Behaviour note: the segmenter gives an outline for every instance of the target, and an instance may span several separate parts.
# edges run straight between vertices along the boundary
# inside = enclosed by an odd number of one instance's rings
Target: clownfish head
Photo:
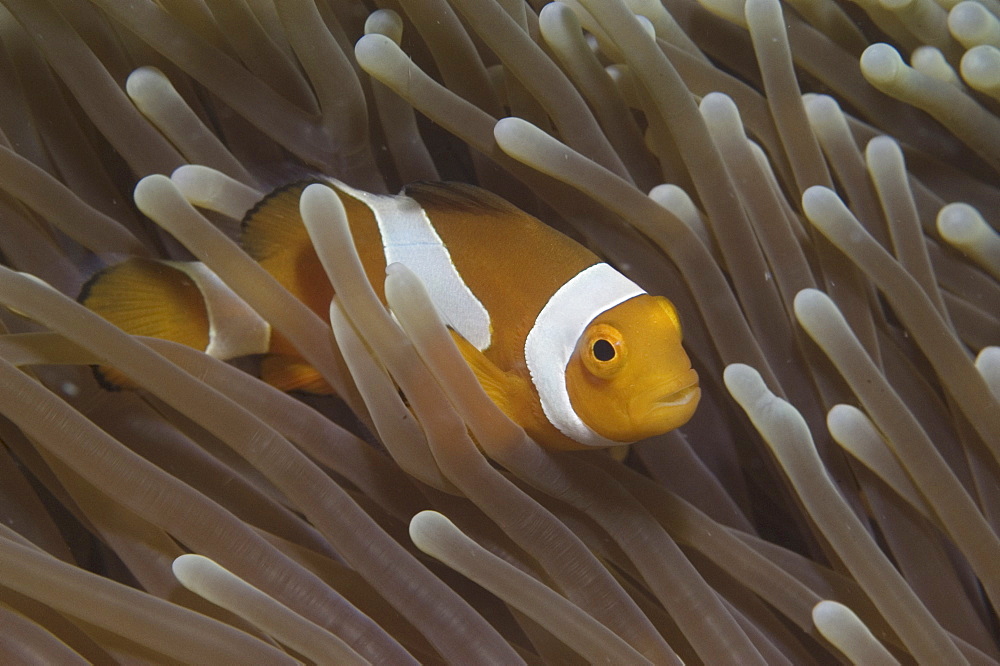
[[[681,344],[682,338],[680,323],[674,306],[664,297],[641,294],[614,306],[595,317],[584,329],[566,367],[566,387],[573,410],[583,423],[600,436],[618,442],[631,442],[669,431],[686,423],[694,413],[700,398],[697,374]]]

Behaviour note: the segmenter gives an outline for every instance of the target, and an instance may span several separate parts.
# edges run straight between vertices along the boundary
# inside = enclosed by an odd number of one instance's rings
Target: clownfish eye
[[[625,352],[625,344],[621,332],[611,326],[604,324],[597,324],[590,327],[585,334],[581,346],[581,353],[584,364],[588,371],[597,377],[606,379],[611,377],[621,369]]]
[[[596,340],[595,340],[592,346],[592,353],[597,360],[603,362],[611,361],[616,356],[616,351],[613,344],[605,339],[601,338]]]

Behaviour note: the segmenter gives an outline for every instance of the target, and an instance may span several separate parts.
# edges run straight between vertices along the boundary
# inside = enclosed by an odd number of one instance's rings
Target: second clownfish
[[[361,261],[374,290],[385,302],[383,283],[387,264],[400,261],[420,277],[480,383],[497,405],[535,440],[550,448],[573,449],[622,445],[677,428],[691,419],[700,397],[697,376],[681,343],[681,326],[669,299],[650,295],[584,247],[484,189],[457,183],[421,183],[410,185],[398,196],[373,195],[331,179],[293,184],[271,193],[247,213],[243,223],[242,247],[287,289],[325,320],[333,293],[298,212],[301,190],[316,181],[332,187],[343,202]],[[97,273],[85,284],[80,301],[127,332],[180,342],[222,359],[262,353],[261,378],[279,389],[329,394],[330,387],[293,347],[201,263],[131,259]],[[107,380],[115,382],[114,371],[104,369]]]

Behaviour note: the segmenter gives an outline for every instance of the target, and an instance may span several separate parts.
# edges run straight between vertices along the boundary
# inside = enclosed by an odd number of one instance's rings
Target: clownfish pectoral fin
[[[516,395],[516,387],[517,379],[501,369],[492,362],[479,350],[458,333],[449,329],[461,354],[476,376],[484,390],[494,403],[503,411],[510,416],[513,412],[512,396]]]
[[[284,392],[297,391],[320,395],[330,395],[334,393],[333,389],[321,376],[315,368],[300,358],[294,356],[279,354],[272,354],[262,358],[260,368],[261,379],[266,383]]]

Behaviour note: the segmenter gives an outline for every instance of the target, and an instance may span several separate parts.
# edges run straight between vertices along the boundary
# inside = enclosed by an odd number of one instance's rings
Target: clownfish
[[[415,183],[396,196],[369,194],[332,179],[291,184],[272,193],[247,212],[242,225],[242,246],[271,276],[325,320],[333,293],[298,211],[302,189],[318,181],[332,188],[343,202],[357,250],[371,285],[383,303],[386,265],[400,261],[421,278],[465,359],[492,400],[536,441],[551,448],[570,449],[619,446],[674,429],[690,420],[700,399],[699,379],[682,345],[681,325],[673,304],[665,297],[651,295],[581,245],[500,198],[475,186],[456,183]],[[85,285],[79,301],[129,333],[174,340],[223,359],[262,353],[261,379],[280,389],[330,394],[331,388],[279,333],[275,331],[202,264],[134,258],[96,273]],[[124,384],[128,381],[111,369],[101,369],[107,382]]]

